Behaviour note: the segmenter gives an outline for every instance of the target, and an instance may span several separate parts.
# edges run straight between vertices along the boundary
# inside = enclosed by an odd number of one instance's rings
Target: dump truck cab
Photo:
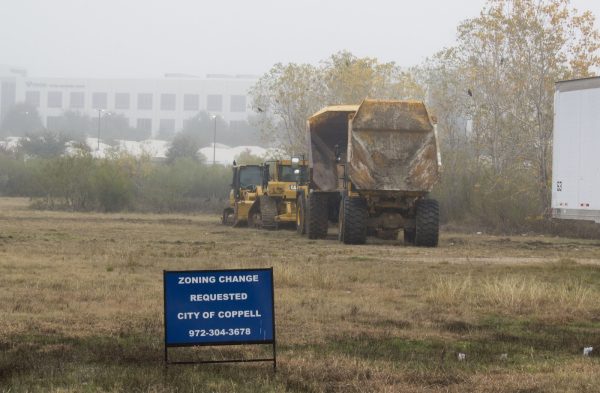
[[[232,170],[233,175],[232,178],[231,189],[229,195],[229,205],[223,210],[222,219],[222,224],[229,225],[239,226],[247,223],[249,210],[254,202],[262,192],[263,174],[263,165],[236,165],[235,161]]]
[[[326,107],[309,118],[307,122],[307,134],[310,175],[310,192],[305,200],[307,216],[305,230],[311,238],[323,238],[327,236],[328,221],[338,222],[338,239],[348,244],[360,244],[366,241],[367,234],[373,234],[385,238],[396,238],[399,230],[403,228],[405,242],[425,246],[435,246],[438,242],[439,222],[438,203],[426,197],[440,177],[441,164],[436,128],[423,102],[415,101],[381,100],[366,99],[359,105],[340,105]]]

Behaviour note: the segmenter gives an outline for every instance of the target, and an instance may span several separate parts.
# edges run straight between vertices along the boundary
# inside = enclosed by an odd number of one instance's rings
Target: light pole
[[[102,113],[105,112],[108,117],[111,113],[109,112],[107,112],[103,109],[98,108],[96,109],[98,112],[98,127],[97,146],[97,151],[99,151],[100,145],[100,139],[101,121]]]
[[[216,163],[216,131],[217,121],[217,117],[216,115],[212,115],[211,117],[214,121],[213,143],[213,165],[217,164]]]

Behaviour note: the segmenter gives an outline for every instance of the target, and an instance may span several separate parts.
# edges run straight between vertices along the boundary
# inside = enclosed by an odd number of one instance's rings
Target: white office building
[[[259,77],[252,75],[208,75],[204,78],[178,74],[166,74],[163,78],[149,79],[110,79],[30,77],[25,69],[0,65],[0,122],[16,102],[25,102],[35,106],[39,112],[44,126],[50,128],[65,111],[76,111],[92,116],[98,116],[98,110],[125,115],[130,126],[146,131],[150,130],[155,137],[159,132],[173,133],[181,129],[185,120],[203,110],[221,117],[233,127],[239,122],[246,122],[251,112],[248,91]]]

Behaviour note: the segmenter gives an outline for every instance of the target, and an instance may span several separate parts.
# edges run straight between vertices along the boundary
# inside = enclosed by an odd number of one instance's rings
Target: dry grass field
[[[600,351],[600,241],[529,236],[507,237],[442,232],[440,248],[426,249],[404,246],[402,242],[373,240],[365,246],[343,246],[334,241],[311,241],[290,230],[271,232],[220,226],[217,215],[88,214],[29,210],[25,199],[0,199],[0,392],[448,392],[600,392],[600,357],[582,357],[582,346],[593,346]],[[278,372],[274,374],[269,364],[173,366],[166,371],[163,364],[163,317],[162,270],[264,267],[274,267],[278,347]],[[220,350],[173,349],[173,357],[218,358],[233,355],[252,356],[259,348],[234,347]],[[466,361],[456,359],[459,352],[466,353]]]

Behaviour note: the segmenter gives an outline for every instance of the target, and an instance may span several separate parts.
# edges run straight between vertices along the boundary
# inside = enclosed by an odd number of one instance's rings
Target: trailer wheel
[[[435,247],[438,245],[439,237],[439,205],[437,201],[432,199],[422,199],[417,201],[416,206],[416,212],[415,245],[427,247]]]
[[[328,195],[319,193],[310,193],[308,199],[307,218],[308,220],[306,229],[309,239],[321,239],[326,238],[328,227]]]
[[[303,195],[300,195],[296,202],[296,229],[298,234],[303,235],[306,233],[306,213],[305,200]]]
[[[368,213],[365,200],[361,198],[352,198],[344,195],[341,202],[339,220],[339,234],[338,236],[339,240],[346,244],[363,244],[366,242],[367,232],[367,225]]]
[[[261,227],[264,229],[277,229],[276,215],[278,215],[277,202],[266,195],[262,195],[260,198],[260,207]]]

